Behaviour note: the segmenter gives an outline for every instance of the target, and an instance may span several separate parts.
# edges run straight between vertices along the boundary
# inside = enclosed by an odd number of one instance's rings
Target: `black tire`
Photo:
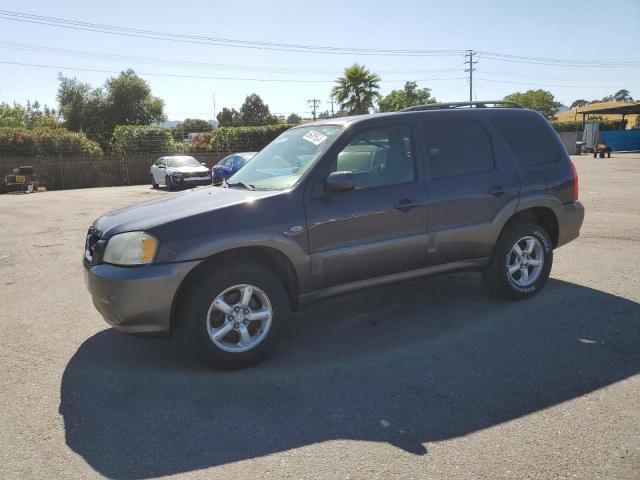
[[[170,176],[166,176],[165,179],[165,183],[167,190],[172,191],[176,188],[175,187],[172,180]]]
[[[603,151],[602,150],[599,154],[599,158],[605,158],[605,152]]]
[[[177,327],[179,335],[186,346],[200,361],[212,367],[224,369],[239,369],[259,363],[275,348],[291,313],[291,309],[286,290],[279,278],[267,269],[255,264],[232,264],[219,265],[192,283],[181,302],[178,312]],[[208,330],[208,312],[215,298],[230,287],[249,284],[262,290],[267,296],[272,308],[271,324],[262,340],[250,349],[242,352],[231,352],[223,350],[210,338]]]
[[[520,300],[530,298],[539,292],[546,284],[552,267],[553,259],[553,252],[551,240],[546,230],[536,223],[527,222],[508,225],[500,235],[489,264],[482,272],[484,282],[490,291],[500,296],[511,299]],[[537,278],[531,285],[523,286],[519,285],[509,272],[507,266],[510,261],[508,257],[512,255],[512,251],[517,241],[528,236],[537,239],[542,249],[542,267]]]
[[[593,158],[597,158],[598,153],[595,151],[594,150],[593,157]]]
[[[158,189],[159,186],[155,181],[153,174],[151,174],[151,185],[153,189]]]

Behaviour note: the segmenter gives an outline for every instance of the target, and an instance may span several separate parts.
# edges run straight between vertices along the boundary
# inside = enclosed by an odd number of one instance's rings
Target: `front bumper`
[[[172,177],[173,181],[176,186],[191,187],[205,185],[212,185],[212,176],[206,176],[204,177]]]
[[[122,267],[106,264],[91,266],[84,260],[84,273],[85,283],[91,295],[95,307],[109,324],[119,330],[129,333],[169,333],[171,329],[171,313],[175,295],[182,281],[198,261],[185,262],[135,267]]]
[[[557,248],[577,238],[584,220],[585,210],[583,206],[579,201],[563,205],[557,216],[559,227],[558,243]]]

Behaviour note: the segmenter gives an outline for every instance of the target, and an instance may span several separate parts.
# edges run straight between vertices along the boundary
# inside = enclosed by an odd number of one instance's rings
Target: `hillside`
[[[571,109],[567,111],[557,113],[556,116],[558,122],[582,121],[582,117],[581,112],[586,112],[603,108],[607,108],[619,106],[629,105],[629,102],[615,101],[611,101],[607,102],[601,102],[589,104],[582,107]],[[638,115],[628,115],[624,118],[628,119],[627,128],[631,128],[635,126]],[[601,115],[604,119],[621,120],[621,115]]]

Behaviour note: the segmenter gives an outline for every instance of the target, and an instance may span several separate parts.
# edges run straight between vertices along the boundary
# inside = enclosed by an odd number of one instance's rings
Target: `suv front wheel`
[[[191,285],[179,311],[178,331],[187,347],[202,361],[211,366],[227,369],[241,368],[258,363],[274,349],[290,313],[290,308],[286,291],[281,281],[270,271],[258,265],[240,264],[234,265],[217,265],[214,271],[206,273],[203,278]]]
[[[515,223],[507,227],[499,239],[489,265],[483,271],[483,278],[489,290],[501,296],[512,299],[523,299],[530,298],[541,290],[547,282],[553,262],[553,253],[551,240],[546,230],[536,223]]]

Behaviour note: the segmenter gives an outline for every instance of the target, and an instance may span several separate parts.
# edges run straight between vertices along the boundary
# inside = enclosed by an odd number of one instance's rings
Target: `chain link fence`
[[[175,153],[160,154],[156,153],[142,153],[144,154],[105,155],[100,157],[79,155],[31,156],[16,156],[0,155],[0,185],[4,185],[5,176],[13,174],[14,168],[21,166],[33,166],[38,186],[43,186],[50,190],[147,184],[150,183],[150,166],[159,158],[166,155],[175,155]],[[186,154],[205,164],[210,168],[231,152],[198,152]]]

